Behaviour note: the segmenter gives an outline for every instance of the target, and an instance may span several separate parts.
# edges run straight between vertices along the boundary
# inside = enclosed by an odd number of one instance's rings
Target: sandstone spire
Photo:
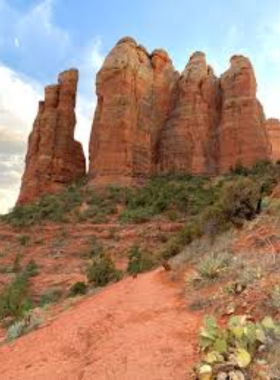
[[[217,168],[217,158],[218,148],[217,131],[216,131],[219,120],[220,98],[219,83],[212,70],[206,63],[205,53],[195,52],[191,57],[177,84],[176,94],[174,100],[173,107],[168,118],[163,127],[160,146],[160,161],[159,165],[160,171],[165,173],[180,172],[186,172],[196,174],[211,173],[215,173]]]
[[[233,56],[231,59],[231,67],[221,76],[222,102],[222,106],[221,123],[219,127],[220,153],[219,164],[219,171],[224,172],[239,163],[247,167],[251,166],[258,160],[270,158],[270,149],[265,127],[265,116],[261,105],[256,96],[256,90],[257,86],[254,71],[252,65],[248,58],[241,56]]]
[[[39,109],[29,139],[25,171],[22,180],[22,184],[18,202],[20,204],[32,201],[44,194],[54,192],[60,190],[66,185],[75,180],[85,175],[85,159],[82,147],[80,143],[74,140],[74,132],[76,121],[75,111],[78,76],[78,71],[73,69],[64,72],[59,75],[58,84],[49,86],[45,88],[45,101],[39,103]]]
[[[138,45],[133,39],[128,37],[119,41],[106,59],[102,68],[97,76],[97,89],[98,103],[94,119],[90,143],[90,177],[95,178],[99,182],[130,182],[133,177],[149,176],[154,170],[157,158],[156,152],[160,130],[169,110],[171,94],[177,76],[171,61],[166,52],[157,49],[150,56],[144,47]]]
[[[271,151],[271,157],[272,161],[276,162],[276,161],[280,160],[280,121],[277,119],[271,119],[273,118],[266,120],[266,128],[270,145]]]

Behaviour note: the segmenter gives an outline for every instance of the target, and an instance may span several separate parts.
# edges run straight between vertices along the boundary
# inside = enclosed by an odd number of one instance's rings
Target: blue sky
[[[259,95],[268,117],[280,117],[280,2],[276,0],[259,1],[255,0],[195,0],[143,0],[139,1],[117,0],[0,0],[0,214],[12,206],[17,196],[23,165],[27,137],[36,114],[38,100],[42,97],[44,85],[56,82],[58,72],[73,66],[79,68],[80,72],[77,137],[84,143],[86,153],[95,103],[94,88],[94,77],[107,53],[121,37],[130,35],[151,51],[155,48],[165,48],[169,53],[177,69],[182,70],[186,64],[191,53],[197,50],[202,50],[207,54],[208,62],[218,75],[227,69],[230,56],[236,53],[241,53],[250,57],[254,65],[259,85]]]

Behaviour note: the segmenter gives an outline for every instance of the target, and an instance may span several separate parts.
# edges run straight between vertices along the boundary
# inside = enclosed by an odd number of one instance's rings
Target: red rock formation
[[[256,81],[252,65],[248,59],[242,56],[234,56],[231,60],[231,68],[223,74],[220,81],[222,92],[222,110],[221,123],[218,130],[220,145],[219,171],[224,172],[239,163],[247,167],[252,166],[257,160],[270,158],[270,151],[265,126],[265,118],[262,107],[256,97]]]
[[[269,141],[271,146],[271,159],[276,162],[276,161],[280,160],[280,121],[277,119],[268,119],[266,122],[266,128],[268,136]]]
[[[98,183],[117,182],[129,183],[133,177],[147,176],[153,172],[156,166],[158,137],[164,120],[169,110],[171,94],[177,75],[167,54],[161,50],[156,50],[150,55],[131,38],[125,38],[119,41],[106,59],[104,64],[97,76],[97,89],[98,103],[93,124],[90,146],[90,178],[97,178]]]
[[[242,56],[234,56],[231,60],[231,67],[218,79],[208,65],[204,54],[199,52],[193,54],[181,76],[174,69],[172,63],[166,52],[162,50],[155,50],[151,55],[131,38],[127,37],[120,40],[107,57],[97,77],[97,90],[98,102],[93,123],[90,142],[90,157],[89,174],[94,184],[101,185],[111,183],[129,184],[156,173],[160,174],[165,173],[218,174],[226,171],[240,163],[245,166],[251,166],[258,160],[271,158],[276,159],[280,158],[280,149],[277,144],[280,139],[280,122],[266,121],[261,105],[256,97],[256,80],[250,60]],[[75,106],[78,75],[74,69],[60,75],[58,85],[46,87],[46,100],[40,104],[39,110],[30,139],[19,203],[31,200],[45,193],[56,191],[75,179],[85,174],[85,161],[81,145],[74,141],[75,114],[74,110]]]
[[[39,110],[34,123],[33,129],[29,137],[28,151],[26,157],[26,167],[22,180],[22,184],[18,202],[20,204],[32,201],[44,194],[56,192],[64,187],[71,182],[85,175],[85,159],[82,147],[80,143],[74,140],[74,131],[76,122],[75,109],[78,78],[78,71],[73,69],[59,74],[58,84],[46,87],[45,92],[45,101],[39,103]]]
[[[206,63],[205,54],[198,52],[192,55],[184,71],[178,81],[173,107],[169,116],[163,127],[160,145],[160,155],[159,170],[164,173],[177,172],[187,172],[196,174],[209,173],[215,173],[217,166],[218,140],[217,139],[216,130],[219,120],[220,96],[218,79],[215,76],[212,69]]]

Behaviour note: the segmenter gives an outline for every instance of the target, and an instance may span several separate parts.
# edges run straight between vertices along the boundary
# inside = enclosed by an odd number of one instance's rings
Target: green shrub
[[[241,177],[227,183],[223,186],[218,204],[222,211],[227,221],[231,222],[236,225],[242,224],[244,220],[251,220],[256,216],[258,208],[259,202],[261,201],[261,197],[260,190],[259,186],[250,179],[246,177],[244,178]]]
[[[22,274],[18,274],[15,278],[10,284],[6,285],[4,289],[0,292],[0,319],[11,317],[17,320],[21,318],[24,314],[24,313],[32,308],[32,301],[28,289],[28,277]]]
[[[220,234],[230,228],[231,224],[230,223],[227,219],[226,215],[222,207],[219,203],[220,202],[217,202],[213,205],[209,206],[202,212],[201,217],[201,228],[204,234],[212,238]]]
[[[18,234],[17,239],[20,245],[25,246],[27,245],[30,239],[30,236],[26,235],[19,235]]]
[[[77,282],[70,287],[69,294],[70,297],[74,297],[78,295],[85,295],[87,291],[87,286],[84,282],[78,281],[80,282]]]
[[[57,194],[44,196],[35,203],[26,205],[17,206],[8,214],[3,217],[3,220],[15,227],[22,227],[31,226],[45,221],[64,222],[68,222],[68,214],[82,203],[82,197],[80,188],[81,184],[72,184],[66,189]]]
[[[30,312],[22,319],[13,323],[14,324],[10,325],[7,331],[6,338],[9,342],[33,330],[38,328],[43,322],[43,317],[35,313]]]
[[[127,210],[123,211],[120,215],[120,221],[124,223],[128,223],[130,222],[138,224],[147,222],[148,221],[154,216],[154,213],[152,209],[148,208],[138,208],[140,209],[132,210]]]
[[[139,246],[135,245],[131,248],[131,249],[129,253],[129,260],[127,270],[128,273],[132,275],[132,274],[136,274],[145,272],[150,270],[154,267],[155,263],[155,262],[149,254],[140,250]]]
[[[16,339],[24,334],[26,328],[26,324],[24,320],[20,320],[15,322],[8,328],[6,337],[8,341],[11,341]]]
[[[238,162],[235,166],[230,169],[230,173],[233,175],[237,175],[246,176],[249,174],[249,169],[243,166],[244,165],[240,162]]]
[[[28,277],[34,277],[38,275],[39,273],[39,269],[38,265],[34,259],[31,259],[27,264],[24,270],[24,274],[25,272]]]
[[[120,280],[122,275],[121,271],[117,270],[113,261],[107,254],[101,254],[96,257],[92,259],[91,263],[88,266],[86,271],[88,282],[96,286],[104,286],[111,282],[114,282]]]
[[[57,303],[61,298],[63,294],[63,290],[59,287],[55,286],[53,287],[48,289],[44,291],[41,295],[39,303],[41,307],[43,307],[50,304]]]
[[[160,250],[158,254],[160,257],[167,260],[177,255],[183,250],[185,246],[189,244],[194,240],[202,236],[202,231],[200,225],[200,221],[195,220],[190,222],[179,232],[174,236],[169,239]]]

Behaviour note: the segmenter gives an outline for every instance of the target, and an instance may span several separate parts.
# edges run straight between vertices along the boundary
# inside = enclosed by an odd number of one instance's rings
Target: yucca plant
[[[215,280],[216,279],[227,269],[229,264],[228,257],[221,254],[220,255],[216,255],[212,254],[211,256],[206,258],[202,259],[198,265],[197,270],[198,274],[201,279],[211,280]]]

